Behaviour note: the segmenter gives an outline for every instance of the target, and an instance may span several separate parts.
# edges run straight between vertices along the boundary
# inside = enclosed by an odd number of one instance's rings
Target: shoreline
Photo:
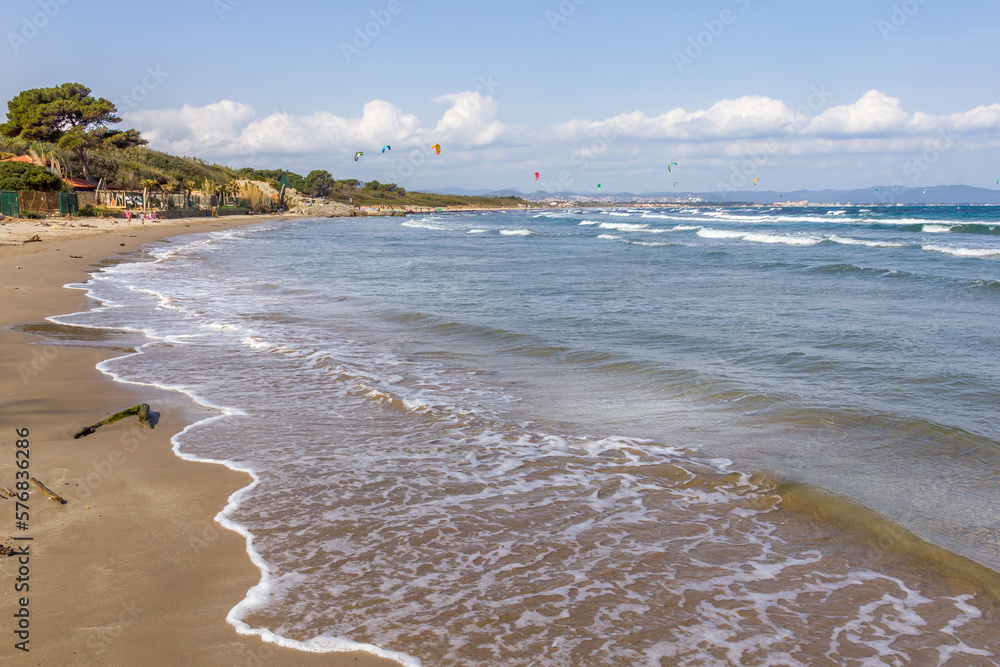
[[[69,502],[60,506],[31,486],[29,528],[15,535],[13,499],[0,502],[10,513],[3,523],[3,536],[31,537],[31,542],[5,540],[5,545],[30,545],[30,579],[27,590],[15,590],[19,559],[0,558],[5,615],[0,627],[0,656],[19,656],[44,664],[237,664],[394,666],[400,663],[367,652],[313,653],[266,642],[258,636],[238,634],[226,617],[261,580],[261,570],[251,561],[243,535],[223,527],[215,519],[253,479],[244,472],[182,458],[174,452],[172,438],[193,423],[211,415],[183,394],[144,385],[122,385],[97,369],[100,362],[128,352],[123,348],[66,344],[8,327],[41,323],[48,317],[86,310],[92,305],[84,290],[64,289],[65,284],[85,282],[107,259],[149,243],[184,234],[214,231],[300,216],[231,216],[157,221],[146,225],[111,223],[80,228],[81,219],[44,225],[29,220],[3,225],[0,265],[4,307],[0,317],[0,390],[4,397],[0,414],[2,486],[15,487],[15,429],[29,430],[31,474]],[[154,431],[141,430],[130,420],[114,423],[79,441],[72,438],[77,429],[139,402],[149,403],[158,420]],[[28,600],[28,654],[16,648],[14,613]],[[39,234],[43,241],[21,245],[11,237],[29,231]]]
[[[0,318],[0,365],[5,369],[0,430],[10,437],[0,439],[0,488],[14,484],[13,428],[31,427],[32,474],[71,502],[61,508],[31,487],[33,567],[38,589],[31,592],[32,649],[39,664],[172,664],[193,658],[199,664],[254,664],[399,665],[367,653],[307,653],[308,643],[295,650],[237,633],[229,619],[262,579],[241,536],[219,524],[235,495],[247,490],[251,474],[220,466],[198,466],[173,450],[172,438],[188,426],[215,415],[181,392],[117,382],[96,369],[100,361],[123,355],[124,347],[41,344],[40,336],[4,328],[94,307],[83,290],[62,288],[67,283],[85,281],[109,259],[157,240],[283,219],[271,216],[160,221],[139,234],[107,233],[84,228],[58,241],[0,248],[0,273],[5,304]],[[1000,574],[892,526],[889,521],[815,489],[777,479],[785,511],[871,544],[872,563],[884,563],[883,546],[890,545],[892,571],[934,571],[934,579],[956,578],[987,594],[986,613],[995,614],[1000,596]],[[75,430],[143,400],[161,415],[155,431],[138,431],[134,419],[110,425],[79,441],[71,440]],[[13,614],[15,559],[0,558],[5,609]],[[13,500],[8,511],[0,536],[14,535]],[[0,646],[0,656],[17,655],[10,640]],[[12,638],[10,622],[0,622],[3,635]]]

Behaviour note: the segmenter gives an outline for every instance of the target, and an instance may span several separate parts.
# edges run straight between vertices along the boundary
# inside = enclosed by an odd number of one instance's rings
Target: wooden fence
[[[59,198],[59,192],[53,192],[23,191],[19,193],[18,200],[20,211],[20,215],[25,215],[25,213],[32,213],[40,215],[59,215],[60,211]]]
[[[20,215],[22,216],[28,213],[45,216],[49,215],[72,216],[78,215],[79,209],[78,193],[54,192],[22,191],[18,193],[17,201]]]
[[[235,196],[205,195],[197,192],[185,193],[150,191],[147,206],[147,210],[185,210],[201,208],[211,208],[219,206],[232,206],[244,208],[252,208],[249,200],[241,199]],[[143,206],[143,190],[103,190],[89,194],[95,198],[91,203],[105,207],[139,209]],[[81,206],[85,203],[81,199]]]
[[[74,216],[79,214],[79,208],[89,205],[115,209],[140,211],[143,207],[143,192],[139,190],[101,190],[103,191],[55,192],[24,191],[0,193],[0,214],[16,217],[28,214],[42,216]],[[181,193],[149,192],[147,204],[147,211],[157,211],[163,217],[187,217],[200,211],[209,216],[213,210],[220,215],[231,215],[236,211],[243,213],[253,209],[250,199],[232,196],[204,195],[197,193]]]

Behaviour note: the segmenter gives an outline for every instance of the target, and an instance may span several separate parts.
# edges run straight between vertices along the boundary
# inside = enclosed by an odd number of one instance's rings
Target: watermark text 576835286
[[[29,484],[31,478],[30,467],[30,430],[26,427],[16,429],[14,457],[15,475],[15,490],[11,499],[15,500],[14,513],[15,526],[20,533],[11,538],[14,542],[10,556],[17,560],[13,591],[16,610],[13,615],[14,621],[14,648],[20,651],[29,652],[31,618],[30,613],[31,556],[30,549],[32,539],[28,533],[30,525]]]

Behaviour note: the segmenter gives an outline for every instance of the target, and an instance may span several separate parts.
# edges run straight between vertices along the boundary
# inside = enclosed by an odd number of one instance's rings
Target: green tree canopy
[[[63,188],[62,178],[39,166],[23,162],[1,162],[0,167],[0,190],[15,191],[31,190],[50,191],[57,191]]]
[[[326,197],[334,190],[336,183],[330,173],[325,170],[313,170],[306,176],[304,185],[306,193],[312,196],[319,197]]]
[[[372,180],[365,183],[363,190],[367,192],[376,193],[390,193],[395,192],[399,189],[396,183],[381,183],[376,180]]]
[[[288,183],[288,186],[295,189],[300,192],[305,192],[305,178],[296,173],[285,171],[284,175]]]
[[[136,130],[115,130],[108,127],[121,122],[121,118],[115,115],[117,110],[113,103],[103,98],[94,98],[89,88],[77,83],[66,83],[56,87],[25,90],[8,102],[7,122],[0,125],[0,135],[10,138],[16,137],[53,143],[76,154],[81,161],[85,178],[94,183],[87,155],[88,151],[109,148],[122,149],[147,143]]]

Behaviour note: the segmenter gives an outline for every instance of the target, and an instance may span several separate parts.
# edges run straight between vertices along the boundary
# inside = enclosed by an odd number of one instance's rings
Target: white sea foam
[[[924,224],[922,227],[922,231],[926,233],[950,233],[952,230],[952,226],[948,225],[942,225]]]
[[[363,650],[414,666],[417,658],[337,636],[354,634],[416,654],[429,650],[428,664],[500,664],[515,649],[546,667],[564,664],[739,664],[766,655],[770,664],[799,664],[798,629],[809,624],[809,651],[861,654],[888,662],[901,660],[899,643],[916,636],[940,656],[992,656],[963,630],[983,616],[969,598],[955,598],[953,615],[932,621],[923,610],[929,599],[916,583],[847,568],[820,552],[791,547],[769,514],[776,504],[773,492],[723,460],[636,439],[575,437],[481,415],[445,418],[446,409],[467,410],[473,392],[464,372],[452,378],[436,367],[339,339],[331,317],[315,336],[293,319],[254,319],[251,331],[242,317],[284,305],[285,295],[254,292],[252,283],[223,285],[245,301],[230,305],[228,294],[192,293],[183,270],[161,276],[184,290],[186,311],[162,308],[144,294],[142,314],[168,335],[199,333],[213,342],[205,357],[217,366],[178,363],[176,367],[203,379],[217,371],[223,381],[206,389],[254,406],[254,415],[204,421],[174,438],[175,451],[182,457],[216,462],[252,475],[252,485],[233,495],[217,521],[242,535],[262,579],[226,617],[242,633],[304,651]],[[321,411],[313,419],[297,413],[293,431],[280,421],[290,405],[308,408],[314,398]],[[615,642],[638,626],[653,639]],[[122,377],[141,377],[147,370],[130,360]],[[296,498],[286,480],[315,485]],[[836,597],[837,616],[815,609]],[[161,350],[163,361],[196,351],[182,350]],[[280,627],[309,641],[293,641],[274,632]],[[757,234],[741,231],[727,237],[750,241]],[[244,619],[270,618],[252,629]],[[242,523],[260,528],[258,539]],[[598,238],[628,242],[609,233]],[[171,298],[172,289],[152,289]]]
[[[519,229],[500,229],[499,232],[501,235],[508,236],[530,236],[536,233],[531,230],[532,229],[523,228]]]
[[[703,214],[707,217],[722,221],[746,224],[764,224],[797,222],[814,223],[828,223],[832,220],[824,215],[793,215],[789,214],[775,215],[769,215],[757,212],[735,213],[727,211],[708,211]]]
[[[231,324],[215,322],[211,322],[202,326],[219,331],[240,331],[244,329],[241,327],[235,326]]]
[[[1000,257],[1000,248],[972,248],[952,247],[932,245],[923,245],[922,250],[943,253],[962,258],[989,258]]]
[[[448,226],[444,220],[438,217],[430,216],[409,220],[400,224],[404,227],[432,230],[435,231],[453,231]]]
[[[535,219],[562,219],[571,218],[579,214],[577,211],[565,211],[567,212],[549,213],[543,213],[532,216]]]
[[[881,241],[876,241],[857,239],[835,235],[830,235],[829,240],[836,243],[847,245],[859,245],[876,248],[894,248],[905,247],[909,244],[904,243]]]
[[[794,236],[790,235],[732,231],[703,228],[697,232],[698,237],[714,239],[737,239],[756,243],[783,244],[797,246],[815,245],[822,242],[822,238],[810,236]]]
[[[600,223],[599,227],[603,229],[607,229],[619,231],[646,231],[650,225],[646,224],[621,223]]]
[[[687,218],[680,215],[674,214],[659,214],[644,212],[640,217],[648,219],[656,219],[676,221],[679,220],[686,220]]]
[[[662,242],[651,242],[645,241],[627,240],[623,240],[628,244],[632,245],[636,245],[648,247],[664,247],[678,245],[678,244]]]

